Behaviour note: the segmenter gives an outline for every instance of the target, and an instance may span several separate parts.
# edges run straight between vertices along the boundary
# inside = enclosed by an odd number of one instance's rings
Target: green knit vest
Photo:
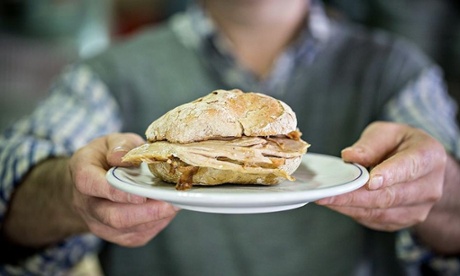
[[[258,275],[262,276],[323,275],[397,275],[402,273],[402,268],[395,255],[395,234],[374,231],[364,228],[349,218],[310,202],[304,207],[295,210],[268,214],[246,215],[223,215],[181,211],[171,224],[148,244],[139,248],[124,248],[114,245],[108,245],[101,254],[101,260],[107,275],[213,275],[225,276]],[[310,151],[339,156],[341,149],[353,143],[368,123],[382,118],[383,106],[429,63],[418,52],[410,51],[404,43],[395,41],[383,34],[371,35],[355,27],[337,26],[327,47],[320,52],[312,63],[301,63],[289,81],[291,87],[279,97],[291,106],[296,113],[304,139],[312,144]],[[87,62],[107,84],[119,103],[124,124],[123,131],[133,131],[142,135],[149,123],[174,107],[204,95],[215,89],[246,88],[242,87],[229,87],[207,64],[205,57],[184,46],[167,24],[144,32],[133,40],[121,44],[109,51]]]

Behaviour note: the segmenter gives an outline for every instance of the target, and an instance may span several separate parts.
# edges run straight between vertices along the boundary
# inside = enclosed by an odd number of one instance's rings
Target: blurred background
[[[125,39],[146,25],[154,25],[166,19],[172,14],[185,8],[188,0],[1,0],[0,8],[0,130],[30,111],[46,94],[53,79],[65,65],[80,58],[86,58],[96,54],[117,41]],[[361,23],[373,28],[382,28],[403,36],[417,44],[441,66],[445,71],[450,93],[458,100],[460,99],[460,1],[456,0],[325,0],[331,14],[343,20],[349,20]]]
[[[373,28],[381,28],[397,34],[411,41],[416,44],[437,63],[443,68],[449,91],[459,104],[460,100],[460,0],[325,0],[335,15],[345,19],[355,21]],[[460,121],[460,113],[456,120]]]
[[[0,0],[0,131],[22,116],[29,113],[39,101],[47,95],[49,87],[56,75],[60,73],[64,66],[78,59],[90,57],[105,49],[111,44],[126,38],[139,29],[146,25],[153,25],[165,19],[174,12],[184,9],[186,5],[186,0],[35,0]]]

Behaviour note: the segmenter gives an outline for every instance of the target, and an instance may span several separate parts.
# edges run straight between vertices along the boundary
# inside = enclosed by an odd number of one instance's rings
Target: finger
[[[145,227],[145,231],[131,231],[115,237],[112,241],[122,246],[131,247],[135,247],[142,246],[146,244],[162,230],[170,223],[170,219],[164,219],[159,221],[150,223]]]
[[[108,136],[106,142],[107,154],[106,158],[110,166],[124,166],[131,165],[121,162],[121,158],[130,150],[145,143],[144,139],[140,136],[136,134],[130,133],[125,133],[121,134],[116,134]]]
[[[143,204],[136,204],[138,205],[131,204],[115,203],[105,200],[100,199],[92,202],[90,210],[93,217],[101,223],[117,230],[129,232],[137,228],[141,231],[146,230],[142,228],[142,226],[153,221],[153,222],[168,218],[173,218],[176,214],[178,209],[166,202],[154,200],[148,200]]]
[[[327,198],[317,201],[317,204],[321,205],[336,206],[341,206],[361,208],[368,208],[385,209],[397,207],[410,206],[426,203],[434,204],[442,195],[442,182],[436,182],[437,176],[435,175],[431,175],[420,181],[417,181],[397,184],[377,190],[369,190],[364,187],[351,192],[333,197]]]
[[[94,167],[77,173],[76,174],[75,178],[81,180],[75,180],[75,192],[80,194],[80,195],[93,197],[98,198],[107,199],[113,202],[121,203],[140,204],[144,203],[148,200],[144,197],[128,193],[115,188],[108,183],[105,177],[105,170],[97,167]],[[93,175],[99,175],[96,177]]]
[[[92,198],[91,210],[88,224],[92,233],[104,239],[118,244],[124,246],[140,246],[146,243],[164,228],[174,218],[177,213],[178,209],[171,205],[165,202],[150,200],[142,206],[125,204],[112,203],[106,200]]]
[[[148,223],[143,228],[147,230],[142,230],[120,231],[116,229],[111,228],[104,225],[95,225],[91,230],[92,233],[105,240],[110,242],[115,243],[121,246],[131,247],[135,247],[142,246],[146,244],[169,224],[171,220],[167,219],[162,220]]]
[[[424,221],[427,217],[432,205],[428,204],[423,204],[414,206],[397,208],[385,209],[361,208],[337,206],[327,206],[331,209],[348,216],[360,223],[370,228],[377,230],[390,231],[394,231],[413,226]]]

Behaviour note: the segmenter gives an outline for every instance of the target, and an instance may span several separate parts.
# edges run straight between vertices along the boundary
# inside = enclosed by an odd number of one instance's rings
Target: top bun
[[[165,140],[174,143],[187,143],[205,140],[228,137],[257,136],[269,136],[289,133],[297,129],[297,120],[295,114],[290,107],[283,102],[263,94],[251,92],[245,93],[237,89],[232,90],[216,90],[209,94],[192,102],[181,105],[171,110],[155,121],[146,129],[146,136],[149,142]]]

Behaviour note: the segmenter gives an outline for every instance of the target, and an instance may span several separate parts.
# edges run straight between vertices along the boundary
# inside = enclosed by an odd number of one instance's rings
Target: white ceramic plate
[[[135,168],[113,167],[107,173],[108,182],[115,187],[126,192],[169,202],[183,209],[212,213],[242,214],[247,213],[262,213],[288,210],[303,206],[309,202],[323,198],[350,192],[364,185],[369,177],[368,171],[363,167],[357,164],[346,163],[336,157],[311,153],[307,153],[304,157],[300,166],[294,174],[296,181],[288,181],[272,186],[236,185],[202,186],[195,186],[191,189],[186,191],[177,191],[174,184],[166,183],[151,175],[145,163]]]

